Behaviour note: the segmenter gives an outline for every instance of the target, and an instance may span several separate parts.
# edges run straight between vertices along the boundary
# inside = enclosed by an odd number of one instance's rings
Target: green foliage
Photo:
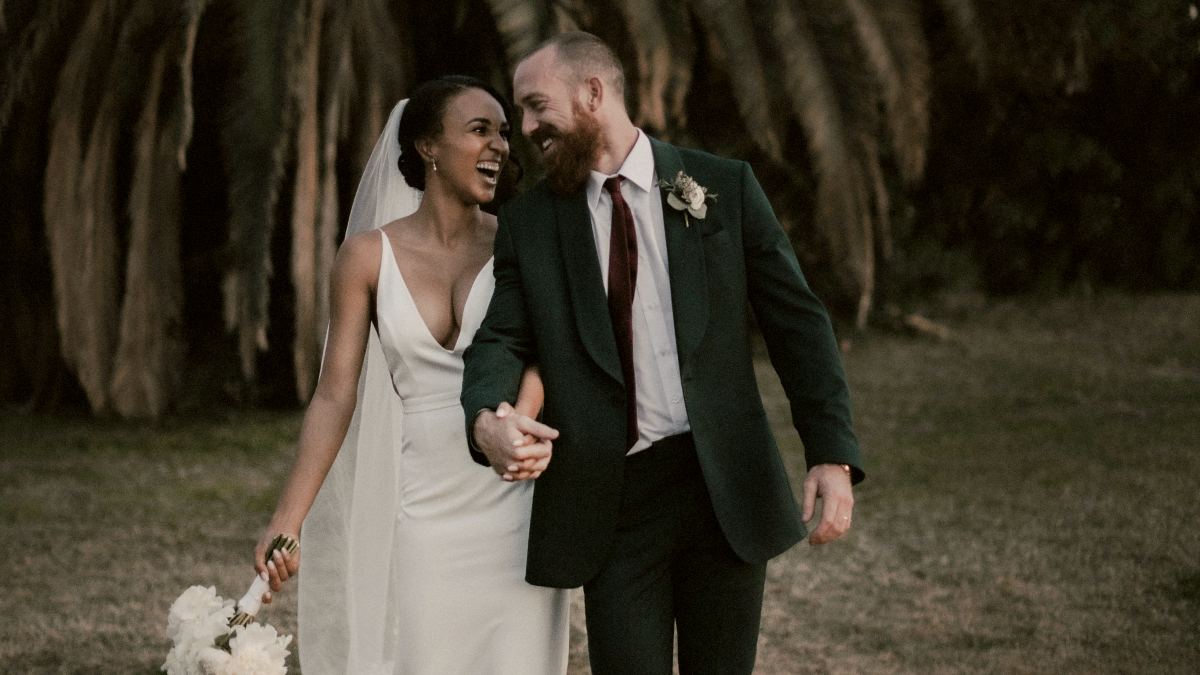
[[[1112,286],[1127,288],[1196,288],[1200,279],[1200,145],[1193,126],[1200,117],[1200,24],[1190,16],[1186,3],[1160,0],[1137,3],[1135,12],[1119,1],[1086,4],[1032,3],[1019,9],[987,6],[980,19],[989,30],[987,77],[982,79],[952,51],[935,58],[934,137],[926,186],[914,199],[918,214],[899,246],[902,251],[934,246],[970,256],[985,291],[1004,293]],[[930,31],[935,41],[949,37],[933,16]],[[912,269],[906,283],[931,276]]]

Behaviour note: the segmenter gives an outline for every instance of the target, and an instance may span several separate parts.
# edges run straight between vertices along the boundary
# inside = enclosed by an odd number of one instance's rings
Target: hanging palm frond
[[[664,104],[666,124],[662,131],[670,138],[675,132],[687,127],[686,99],[691,89],[697,52],[697,41],[692,28],[692,18],[685,0],[658,0],[658,8],[663,18],[663,24],[666,34],[666,42],[669,46],[669,60],[666,66],[667,75],[662,90],[653,89],[648,95],[662,97]]]
[[[318,289],[315,268],[316,252],[319,246],[316,233],[320,191],[320,58],[325,18],[324,0],[310,0],[308,5],[305,34],[296,68],[297,115],[295,145],[296,161],[292,192],[291,227],[291,274],[295,295],[295,333],[293,339],[293,356],[298,399],[304,402],[311,393],[319,362],[319,339],[316,335]]]
[[[977,12],[975,0],[939,0],[939,4],[954,28],[952,32],[959,44],[960,49],[982,78],[986,78],[989,71],[987,43],[982,25]]]
[[[230,235],[233,263],[226,275],[223,290],[227,329],[237,333],[243,379],[251,383],[255,381],[257,352],[267,349],[268,293],[272,271],[270,245],[292,120],[293,96],[289,88],[304,30],[305,4],[279,0],[262,0],[235,4],[233,39],[240,71],[233,76],[237,95],[231,98],[228,118],[221,134],[229,183]]]
[[[667,127],[665,92],[671,73],[671,51],[666,29],[656,4],[637,0],[614,0],[625,21],[625,28],[631,36],[635,55],[635,77],[631,78],[636,84],[636,96],[637,106],[632,115],[636,124],[654,133]]]
[[[349,110],[350,99],[347,93],[352,82],[352,48],[349,31],[338,31],[339,37],[336,44],[338,52],[334,59],[335,71],[325,97],[321,149],[321,177],[314,271],[314,284],[316,288],[315,323],[306,328],[315,346],[317,370],[312,372],[313,383],[319,371],[320,355],[331,313],[328,281],[331,277],[341,223],[337,170],[339,141],[343,138],[344,121]],[[301,392],[312,391],[302,387]]]
[[[488,5],[504,45],[510,70],[528,52],[549,36],[551,17],[550,8],[544,0],[488,0]]]
[[[344,93],[346,110],[353,108],[353,113],[343,119],[355,137],[352,167],[364,167],[392,107],[412,81],[414,67],[411,47],[413,38],[406,25],[393,19],[388,11],[387,0],[355,0],[350,7],[353,78],[345,82]]]
[[[839,33],[847,28],[827,2],[821,6],[822,12],[804,12],[793,0],[771,0],[769,14],[770,40],[782,66],[782,86],[806,135],[817,180],[815,225],[830,244],[845,290],[856,306],[856,323],[865,324],[875,289],[875,221],[879,211],[874,210],[868,178],[879,158],[871,140],[877,118],[873,113],[876,99],[870,87],[862,87],[863,74],[846,68],[835,69],[836,61],[851,62],[853,58],[843,50],[847,44]],[[815,31],[810,19],[822,20],[820,34]]]
[[[320,207],[318,218],[315,268],[317,287],[317,323],[309,328],[319,351],[323,346],[323,341],[330,318],[330,297],[327,286],[331,277],[338,239],[342,224],[338,187],[338,173],[339,149],[349,130],[348,121],[353,114],[354,68],[354,52],[356,41],[354,33],[355,19],[354,12],[364,9],[361,5],[352,7],[349,15],[340,17],[330,28],[330,51],[323,79],[331,84],[325,90],[322,125]],[[379,83],[370,83],[367,87],[383,89]]]
[[[135,135],[132,179],[128,208],[131,223],[118,345],[114,360],[111,393],[113,408],[123,417],[156,417],[167,409],[181,380],[185,346],[182,334],[183,289],[180,259],[181,176],[186,149],[191,137],[191,70],[197,30],[204,2],[184,3],[182,16],[174,14],[175,5],[153,5],[158,12],[145,27],[167,36],[153,52]]]
[[[551,10],[551,20],[545,32],[552,34],[581,30],[589,30],[599,33],[605,33],[597,20],[605,15],[601,10],[601,17],[597,16],[598,4],[600,10],[606,9],[603,4],[588,0],[553,0],[550,4]]]
[[[775,161],[783,161],[782,143],[771,109],[771,96],[759,50],[759,44],[748,9],[745,4],[720,0],[693,0],[697,16],[707,32],[713,37],[721,48],[713,56],[728,74],[734,93],[733,97],[747,132],[761,150]]]
[[[0,43],[0,57],[2,61],[0,68],[0,141],[3,140],[16,104],[27,95],[34,83],[36,74],[44,72],[47,58],[52,58],[53,54],[47,53],[56,33],[68,19],[68,9],[80,10],[61,0],[47,0],[30,8],[32,15],[25,18],[24,26],[19,35],[8,35],[10,29],[7,25],[0,27],[0,35],[4,38]]]
[[[863,51],[881,88],[886,112],[885,119],[900,176],[910,184],[920,179],[923,172],[929,133],[930,66],[927,44],[919,19],[919,8],[910,0],[843,0],[853,19],[853,24]]]
[[[120,258],[115,221],[116,185],[114,166],[119,133],[120,117],[116,88],[106,87],[97,95],[114,48],[117,21],[123,13],[123,2],[108,0],[93,3],[57,79],[55,96],[51,108],[43,206],[53,276],[61,351],[65,362],[78,378],[93,411],[102,413],[108,409],[108,389],[115,338],[118,289],[117,265]]]
[[[296,130],[296,161],[292,208],[292,246],[291,277],[296,292],[293,355],[298,400],[306,401],[315,387],[330,310],[327,285],[336,251],[337,238],[342,225],[338,193],[337,168],[340,142],[346,135],[355,90],[367,93],[365,111],[368,122],[362,126],[362,146],[369,135],[372,146],[389,108],[407,76],[407,55],[397,48],[399,31],[386,21],[387,9],[379,0],[361,0],[345,6],[312,2],[303,50],[297,69],[298,120]],[[355,51],[361,52],[361,66],[355,69]],[[364,81],[361,85],[356,80],[360,73]]]

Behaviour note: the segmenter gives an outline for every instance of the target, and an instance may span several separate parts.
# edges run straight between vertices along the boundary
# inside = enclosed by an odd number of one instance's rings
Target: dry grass
[[[869,454],[869,479],[858,492],[857,526],[848,540],[818,550],[802,544],[772,563],[760,650],[761,673],[1195,672],[1200,666],[1200,330],[1200,296],[1024,302],[948,316],[956,338],[942,343],[880,335],[859,341],[847,357],[861,438]],[[246,559],[288,462],[299,418],[294,414],[228,414],[174,419],[152,426],[56,418],[0,417],[0,614],[0,672],[155,673],[167,647],[161,632],[168,603],[188,584],[215,584],[225,596],[236,595],[247,581]],[[762,387],[796,478],[802,468],[779,386],[764,363]],[[271,607],[266,619],[289,633],[295,629],[294,595]],[[586,672],[581,644],[573,656],[573,672]]]

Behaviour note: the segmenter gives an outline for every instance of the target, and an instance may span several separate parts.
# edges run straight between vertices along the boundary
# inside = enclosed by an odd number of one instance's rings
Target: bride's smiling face
[[[484,90],[471,88],[457,95],[448,102],[441,123],[440,136],[420,143],[422,154],[436,161],[437,171],[426,170],[427,191],[436,180],[465,202],[478,204],[491,202],[494,198],[501,171],[509,156],[509,123],[499,102]]]

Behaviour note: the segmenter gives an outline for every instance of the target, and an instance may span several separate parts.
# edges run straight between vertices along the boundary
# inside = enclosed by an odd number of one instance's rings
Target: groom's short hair
[[[581,31],[571,31],[558,34],[544,41],[525,55],[522,60],[549,47],[555,47],[557,59],[571,67],[576,78],[580,82],[594,75],[601,76],[619,99],[624,100],[625,84],[625,76],[623,66],[613,50],[602,40],[593,34]]]

